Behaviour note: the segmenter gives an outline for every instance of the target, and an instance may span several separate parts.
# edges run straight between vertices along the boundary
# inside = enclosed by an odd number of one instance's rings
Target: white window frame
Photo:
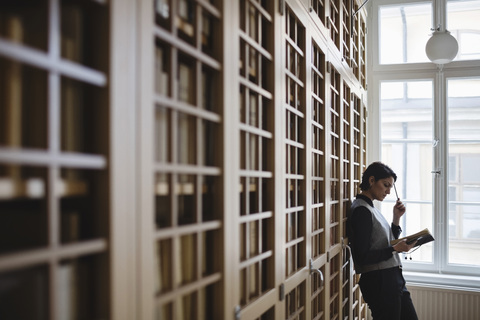
[[[410,282],[439,285],[458,286],[480,290],[480,273],[478,267],[464,267],[448,264],[448,224],[444,222],[448,220],[448,180],[444,182],[444,177],[448,177],[447,166],[448,155],[447,108],[447,80],[457,78],[480,77],[480,60],[455,61],[445,65],[441,68],[432,63],[379,64],[379,7],[388,5],[424,3],[432,2],[432,8],[432,19],[446,19],[432,1],[418,0],[403,1],[395,0],[376,0],[369,3],[368,37],[369,49],[368,63],[369,67],[368,82],[368,93],[369,116],[367,120],[367,133],[369,149],[368,154],[369,163],[381,158],[380,86],[383,81],[406,81],[431,80],[433,84],[433,120],[434,124],[433,140],[438,139],[440,142],[434,150],[433,168],[444,168],[441,175],[432,178],[433,183],[437,185],[433,190],[433,232],[436,238],[433,254],[433,263],[414,263],[404,262],[406,280]]]

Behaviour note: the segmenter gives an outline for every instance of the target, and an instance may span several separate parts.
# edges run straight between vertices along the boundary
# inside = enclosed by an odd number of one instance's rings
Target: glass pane
[[[154,191],[155,199],[155,220],[157,228],[163,228],[168,227],[172,225],[172,216],[171,209],[172,211],[171,198],[171,181],[168,174],[162,173],[158,173],[155,177]]]
[[[170,111],[166,108],[162,106],[157,106],[155,113],[155,131],[154,135],[155,145],[155,161],[166,163],[165,162],[171,161],[171,149],[170,138],[171,140],[170,132],[171,116]]]
[[[171,3],[170,5],[171,0],[158,0],[154,2],[155,18],[155,22],[157,26],[161,26],[162,28],[170,30],[170,21],[171,17],[170,13],[171,9]]]
[[[0,229],[0,255],[8,253],[19,252],[23,250],[29,250],[47,246],[48,242],[47,181],[48,172],[45,168],[15,165],[0,164],[0,212],[1,216]]]
[[[168,48],[163,42],[157,41],[155,48],[155,93],[162,95],[170,95],[170,79],[170,53]]]
[[[0,146],[4,146],[14,148],[24,148],[47,149],[47,105],[48,101],[47,92],[47,73],[43,70],[23,64],[19,62],[0,57]]]
[[[202,221],[211,221],[220,218],[220,214],[219,210],[215,207],[216,201],[215,196],[218,189],[217,185],[219,184],[218,179],[213,176],[199,176],[200,181],[202,198]]]
[[[172,288],[173,284],[172,273],[172,263],[173,257],[172,240],[168,239],[166,240],[161,240],[156,243],[156,259],[154,260],[155,274],[154,280],[155,282],[155,288],[158,293],[166,292]],[[163,319],[169,319],[167,318],[160,318]]]
[[[72,259],[62,260],[57,267],[57,276],[55,284],[58,295],[57,306],[57,319],[97,319],[102,318],[103,310],[102,304],[106,303],[106,299],[101,292],[104,292],[103,286],[105,282],[100,280],[106,278],[106,273],[97,271],[104,269],[103,264],[106,258],[104,255],[93,255]]]
[[[387,82],[381,83],[381,106],[382,161],[390,166],[397,174],[396,188],[398,195],[408,208],[405,218],[400,221],[404,236],[428,228],[432,230],[432,161],[432,143],[433,133],[432,124],[433,110],[432,81],[406,81],[404,82]],[[414,253],[413,260],[432,262],[432,244],[423,246]],[[391,210],[397,198],[394,191],[382,202],[382,211],[388,221],[391,221]]]
[[[48,13],[48,1],[45,0],[37,1],[14,0],[16,1],[1,1],[0,4],[0,33],[0,37],[8,40],[12,42],[18,43],[44,51],[47,50]]]
[[[180,268],[179,272],[180,276],[179,283],[185,284],[190,283],[194,281],[196,276],[197,256],[197,248],[196,246],[197,238],[196,234],[191,234],[180,237],[180,251],[177,253],[180,254]]]
[[[380,50],[379,59],[380,64],[390,64],[405,63],[424,62],[428,61],[425,51],[425,45],[429,38],[432,18],[432,7],[431,3],[421,3],[416,4],[389,6],[381,6],[379,10],[379,46]]]
[[[196,201],[197,197],[196,196],[197,191],[196,188],[196,180],[195,176],[191,175],[179,175],[176,189],[175,194],[177,198],[178,218],[178,224],[180,225],[191,224],[196,222]]]
[[[61,168],[61,178],[55,182],[56,190],[57,194],[60,198],[59,206],[60,214],[60,238],[62,243],[68,243],[91,239],[105,235],[106,231],[100,227],[102,221],[106,221],[105,211],[98,197],[106,196],[106,183],[99,171],[67,168]]]
[[[177,119],[177,124],[176,128],[177,132],[177,139],[178,143],[177,148],[177,159],[178,163],[185,164],[195,164],[197,159],[196,160],[197,132],[197,122],[195,118],[186,114],[179,113]]]
[[[104,150],[108,140],[105,127],[107,116],[107,112],[104,101],[104,90],[95,86],[66,77],[62,77],[61,86],[61,145],[62,151],[72,152],[91,153],[99,154]]]
[[[480,175],[478,171],[478,165],[480,158],[480,78],[470,78],[466,79],[448,79],[448,117],[449,155],[449,209],[449,263],[476,266],[480,266]]]
[[[407,205],[407,218],[403,222],[402,229],[405,230],[402,236],[405,236],[422,230],[427,227],[431,231],[433,230],[432,217],[432,203],[425,203],[418,201],[409,201]],[[408,258],[412,258],[412,262],[432,262],[433,256],[433,243],[431,242],[411,251],[412,254],[408,254]],[[393,202],[384,213],[389,213],[389,217],[391,220],[391,209],[393,206]],[[432,176],[429,173],[429,179]],[[427,180],[431,183],[431,179]]]
[[[195,39],[194,40],[195,33],[194,35],[195,17],[195,3],[191,0],[178,0],[177,3],[177,14],[176,25],[178,29],[178,33],[179,37],[185,41],[189,42],[193,44]]]
[[[480,59],[480,25],[478,22],[480,18],[480,0],[462,1],[455,0],[457,1],[448,1],[447,6],[447,11],[448,29],[457,40],[459,45],[459,50],[455,60],[461,60]]]
[[[49,298],[48,290],[49,282],[49,274],[47,265],[34,266],[36,267],[20,268],[18,270],[3,272],[0,273],[0,283],[2,284],[0,292],[0,313],[3,319],[20,319],[45,320],[49,318],[48,312]]]
[[[93,1],[82,1],[62,0],[60,5],[61,13],[60,19],[61,29],[60,39],[61,47],[61,56],[66,59],[96,69],[106,71],[106,64],[104,59],[108,53],[108,45],[106,45],[106,37],[109,31],[104,27],[109,25],[105,22],[108,18],[108,10],[101,3]]]
[[[480,172],[478,169],[478,165],[480,161],[480,157],[477,153],[473,155],[465,155],[462,160],[461,177],[466,183],[480,182]],[[477,199],[480,199],[480,197],[477,197]]]

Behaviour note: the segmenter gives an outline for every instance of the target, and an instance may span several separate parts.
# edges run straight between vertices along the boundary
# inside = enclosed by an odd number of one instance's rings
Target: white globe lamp
[[[456,56],[458,52],[458,44],[456,39],[446,30],[444,31],[435,31],[427,42],[425,47],[427,57],[435,64],[446,64],[452,61]]]

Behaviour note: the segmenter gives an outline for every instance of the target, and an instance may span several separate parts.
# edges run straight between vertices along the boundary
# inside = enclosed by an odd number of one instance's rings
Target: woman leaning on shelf
[[[408,244],[404,240],[391,247],[390,242],[399,237],[401,230],[399,225],[400,219],[405,213],[406,208],[399,198],[393,208],[393,220],[390,226],[380,211],[373,206],[373,200],[383,201],[393,187],[397,177],[391,168],[380,162],[374,162],[368,166],[363,175],[360,187],[361,191],[353,202],[347,221],[348,234],[356,273],[362,274],[359,283],[362,294],[370,309],[374,320],[414,320],[418,318],[408,290],[405,286],[405,280],[402,274],[402,265],[398,252],[408,252],[416,243]]]

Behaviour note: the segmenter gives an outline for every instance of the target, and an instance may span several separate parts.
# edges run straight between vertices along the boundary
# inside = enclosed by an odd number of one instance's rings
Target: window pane
[[[425,52],[425,45],[429,38],[432,18],[432,7],[431,3],[421,3],[416,4],[389,6],[381,6],[379,10],[379,32],[380,64],[393,64],[404,63],[425,62],[429,61]]]
[[[455,60],[461,60],[480,59],[480,25],[478,22],[480,18],[480,0],[460,1],[456,0],[454,1],[448,1],[447,6],[448,29],[457,40],[459,45],[459,50]]]
[[[462,178],[464,182],[468,183],[472,183],[477,182],[477,185],[480,181],[480,170],[478,170],[478,166],[480,162],[480,155],[476,154],[474,155],[465,155],[462,159],[463,161],[461,171]],[[477,197],[477,199],[480,199],[480,197]]]
[[[432,81],[405,81],[403,82],[387,82],[381,83],[381,99],[380,103],[381,115],[382,153],[381,160],[392,168],[397,174],[396,188],[399,196],[407,207],[407,213],[402,221],[403,236],[428,228],[432,231],[432,179],[431,175],[432,167],[432,111],[433,107],[432,89]],[[432,262],[432,244],[428,244],[419,248],[413,255],[415,261]],[[390,222],[392,209],[397,198],[393,191],[382,203],[382,212]]]
[[[449,211],[449,250],[448,263],[459,264],[474,266],[480,265],[480,176],[478,168],[480,161],[480,78],[471,78],[467,79],[448,79],[448,120],[449,150]]]

